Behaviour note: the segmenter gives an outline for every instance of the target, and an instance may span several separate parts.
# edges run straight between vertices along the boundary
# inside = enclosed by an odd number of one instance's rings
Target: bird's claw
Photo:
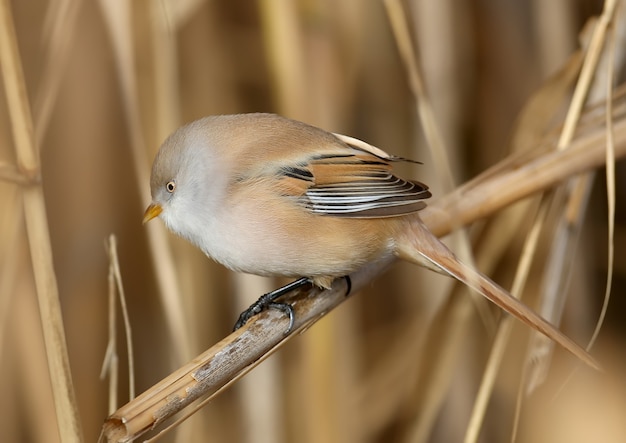
[[[289,324],[285,334],[288,334],[293,328],[295,320],[295,314],[292,306],[287,303],[277,303],[270,300],[262,300],[260,299],[247,309],[241,313],[233,329],[234,332],[245,325],[251,318],[269,308],[279,310],[286,314],[289,318]]]
[[[293,290],[308,284],[310,284],[310,279],[303,277],[271,292],[263,295],[247,309],[241,313],[234,327],[233,332],[240,328],[251,318],[268,308],[280,310],[289,316],[289,324],[285,334],[288,334],[293,328],[295,320],[295,314],[293,308],[290,304],[275,302],[275,300]]]

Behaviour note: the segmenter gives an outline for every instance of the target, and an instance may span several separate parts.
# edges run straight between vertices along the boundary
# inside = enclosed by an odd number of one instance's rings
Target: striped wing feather
[[[394,217],[422,210],[426,205],[424,200],[431,196],[427,186],[419,182],[401,179],[393,174],[390,161],[396,161],[395,157],[381,158],[368,152],[358,153],[348,150],[346,154],[329,154],[313,157],[306,165],[284,169],[282,184],[290,195],[297,195],[300,203],[307,209],[313,213],[338,217],[367,218]]]

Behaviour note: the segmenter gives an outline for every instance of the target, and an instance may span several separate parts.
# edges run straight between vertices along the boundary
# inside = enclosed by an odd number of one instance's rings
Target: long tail
[[[396,253],[398,257],[413,263],[438,271],[442,270],[480,293],[508,313],[546,336],[595,369],[601,370],[600,365],[590,354],[555,327],[486,276],[464,264],[440,241],[426,228],[418,217],[413,217],[405,224],[406,228],[401,232],[396,240]]]

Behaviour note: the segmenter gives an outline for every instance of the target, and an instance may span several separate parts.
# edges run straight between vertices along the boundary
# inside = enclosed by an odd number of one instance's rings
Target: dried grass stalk
[[[23,191],[23,204],[28,238],[48,362],[48,367],[51,379],[59,432],[63,442],[82,442],[82,431],[79,418],[70,368],[57,284],[53,266],[51,247],[42,185],[24,186]],[[40,177],[40,162],[26,90],[13,22],[8,1],[0,1],[0,60],[2,67],[2,75],[12,125],[12,129],[19,171],[26,177]]]

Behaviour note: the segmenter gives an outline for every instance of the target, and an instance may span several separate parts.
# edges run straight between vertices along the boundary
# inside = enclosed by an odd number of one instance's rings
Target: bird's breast
[[[249,198],[244,201],[233,199],[228,206],[215,215],[217,219],[199,246],[209,256],[233,270],[260,275],[293,277],[342,276],[352,272],[367,263],[392,253],[391,236],[381,219],[349,219],[313,214],[291,201],[279,198],[270,201],[260,198]]]

